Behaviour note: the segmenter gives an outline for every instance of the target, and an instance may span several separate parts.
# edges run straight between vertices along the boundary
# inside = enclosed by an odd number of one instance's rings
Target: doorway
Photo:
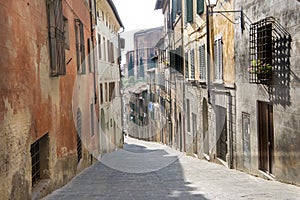
[[[226,108],[220,106],[216,106],[216,126],[217,152],[217,157],[223,160],[224,161],[226,161],[226,157],[228,152],[228,147],[227,124],[227,115]]]
[[[274,141],[273,120],[273,106],[270,104],[266,102],[262,102],[258,101],[258,131],[259,153],[259,169],[267,173],[271,174],[273,173],[274,151]]]

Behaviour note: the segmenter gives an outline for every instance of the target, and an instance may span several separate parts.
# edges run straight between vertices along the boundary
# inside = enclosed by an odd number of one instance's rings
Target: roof
[[[124,26],[121,20],[116,8],[112,0],[107,0],[107,1],[112,9],[116,17],[118,22],[123,29],[124,29]]]

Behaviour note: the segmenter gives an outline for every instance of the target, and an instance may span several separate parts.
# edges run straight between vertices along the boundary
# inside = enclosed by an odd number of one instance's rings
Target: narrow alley
[[[164,145],[152,142],[147,142],[130,138],[126,138],[124,148],[110,154],[105,155],[102,162],[98,162],[91,166],[75,177],[72,181],[62,188],[45,197],[45,200],[49,200],[104,199],[190,199],[275,199],[300,199],[300,188],[295,186],[282,183],[275,181],[270,181],[252,176],[238,171],[229,169],[224,166],[191,157],[170,148]],[[149,172],[140,173],[147,170]]]

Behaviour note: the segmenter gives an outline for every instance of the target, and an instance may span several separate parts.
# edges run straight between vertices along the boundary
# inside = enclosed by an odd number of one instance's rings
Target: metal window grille
[[[206,69],[205,54],[205,45],[201,45],[199,48],[199,77],[201,82],[205,82],[206,80]]]
[[[222,42],[222,38],[218,38],[220,39],[216,39],[214,45],[214,52],[215,74],[215,81],[220,82],[222,82],[223,78],[223,59]]]
[[[51,1],[47,1],[47,5],[48,27],[49,42],[50,52],[50,76],[66,75],[65,52],[65,42],[64,27],[65,23],[62,10],[62,0],[55,0]]]
[[[191,79],[195,79],[195,61],[194,50],[193,48],[190,52],[191,60]]]
[[[41,179],[40,168],[40,153],[39,140],[37,141],[31,145],[31,150],[30,148],[31,156],[32,164],[31,162],[32,168],[32,186],[33,186]]]
[[[250,83],[258,83],[267,84],[271,83],[272,77],[273,53],[274,45],[273,40],[273,36],[272,32],[273,32],[275,27],[273,18],[266,18],[250,25],[250,67],[248,68],[249,74],[249,79]]]
[[[77,113],[77,120],[76,118],[77,124],[76,122],[77,126],[77,162],[78,164],[82,157],[82,144],[81,137],[82,127],[81,123],[82,121],[81,116],[81,112],[80,108],[78,108]]]
[[[291,37],[284,27],[277,22],[274,17],[268,17],[266,18],[254,23],[250,27],[250,39],[249,43],[250,61],[250,66],[248,66],[249,76],[249,83],[264,84],[269,85],[273,83],[273,79],[276,74],[277,84],[281,84],[287,86],[289,80],[290,66],[289,62]]]

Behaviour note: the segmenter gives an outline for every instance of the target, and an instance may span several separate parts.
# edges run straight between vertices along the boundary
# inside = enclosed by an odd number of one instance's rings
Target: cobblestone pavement
[[[70,182],[62,188],[45,197],[45,200],[55,200],[68,199],[72,200],[91,199],[120,199],[124,200],[141,199],[149,199],[153,200],[164,199],[233,199],[300,199],[300,187],[273,181],[269,181],[234,170],[229,169],[223,166],[213,163],[187,156],[166,146],[155,143],[141,141],[126,137],[124,149],[105,155],[101,160],[79,174]]]

